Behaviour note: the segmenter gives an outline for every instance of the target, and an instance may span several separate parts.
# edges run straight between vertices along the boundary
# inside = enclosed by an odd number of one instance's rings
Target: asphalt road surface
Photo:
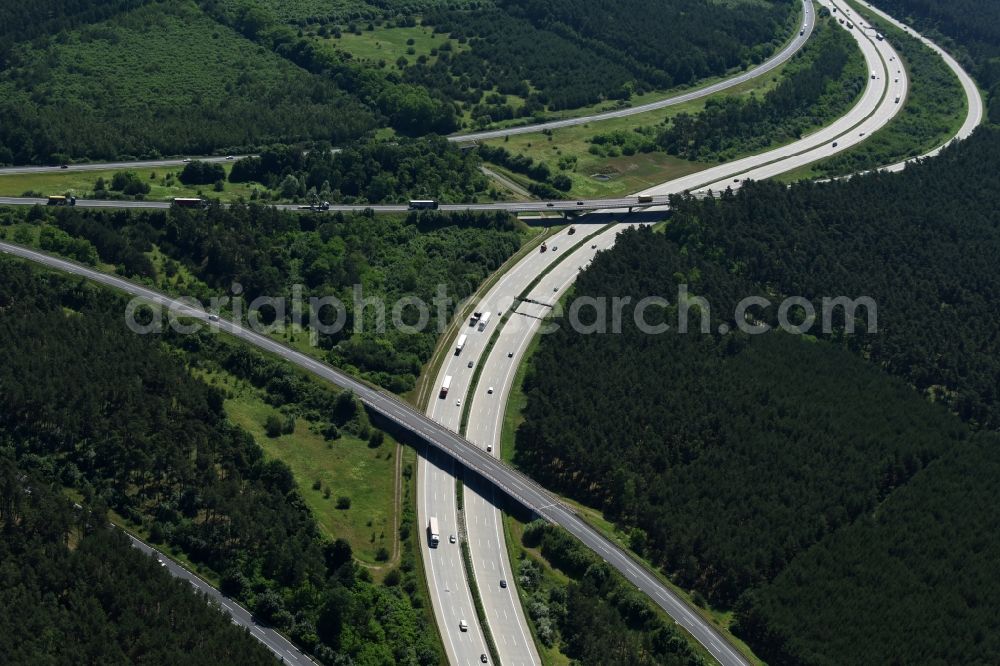
[[[52,173],[63,171],[89,171],[123,169],[181,167],[186,163],[193,160],[208,162],[223,162],[230,161],[230,156],[204,156],[206,157],[183,158],[95,163],[67,164],[64,170],[61,165],[39,166],[17,166],[0,168],[0,175],[12,174]],[[246,155],[231,156],[233,160],[248,156]]]
[[[190,571],[125,531],[133,547],[157,559],[164,568],[174,577],[187,581],[195,591],[205,595],[208,601],[224,612],[229,614],[233,623],[246,629],[256,639],[266,646],[283,663],[306,666],[314,666],[315,662],[299,650],[279,633],[268,627],[257,624],[254,620],[251,613],[234,601],[226,597],[208,583]]]

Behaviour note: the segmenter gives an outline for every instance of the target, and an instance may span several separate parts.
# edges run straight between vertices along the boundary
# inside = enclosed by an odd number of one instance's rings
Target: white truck
[[[440,395],[439,397],[443,399],[447,396],[449,390],[452,382],[452,375],[447,375],[444,379],[443,383],[440,390]]]
[[[478,323],[478,331],[484,331],[488,325],[491,317],[491,312],[484,312]]]
[[[458,339],[455,350],[455,354],[456,356],[460,355],[464,348],[466,344],[468,336],[466,334],[462,334]]]
[[[439,545],[440,537],[438,526],[438,522],[435,516],[429,517],[428,530],[428,542],[430,547],[435,548]]]

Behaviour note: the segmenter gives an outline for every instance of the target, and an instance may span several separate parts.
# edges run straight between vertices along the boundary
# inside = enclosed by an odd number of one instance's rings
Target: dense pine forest
[[[947,405],[965,420],[995,429],[1000,427],[1000,341],[997,337],[995,318],[1000,279],[994,269],[996,251],[1000,244],[1000,175],[990,167],[1000,149],[1000,130],[984,128],[968,141],[951,147],[940,156],[900,175],[877,174],[834,184],[800,184],[788,189],[776,184],[758,183],[720,201],[676,200],[676,214],[666,233],[680,246],[718,255],[721,262],[731,262],[740,276],[767,286],[777,294],[800,295],[813,300],[829,295],[870,296],[879,304],[879,332],[847,338],[846,343],[890,373],[902,378],[933,400]]]
[[[420,333],[409,333],[391,325],[392,306],[402,297],[416,297],[431,306],[441,284],[454,304],[470,295],[483,280],[519,249],[522,237],[507,214],[411,214],[407,218],[340,214],[317,216],[285,212],[258,205],[236,205],[229,208],[214,207],[205,211],[182,209],[138,214],[126,211],[62,210],[4,211],[0,216],[0,228],[8,238],[90,263],[103,262],[118,266],[121,274],[150,281],[175,294],[194,296],[207,304],[212,297],[231,296],[233,283],[240,284],[245,304],[260,296],[291,297],[294,284],[303,285],[302,298],[336,296],[345,306],[344,326],[339,332],[318,336],[318,343],[329,362],[397,392],[409,391],[435,346],[439,321],[439,308],[430,306],[428,326]],[[362,297],[384,299],[386,327],[378,329],[378,309],[366,308],[362,322],[355,306],[354,285],[360,285]],[[415,324],[415,311],[408,308],[403,320]],[[335,314],[325,310],[326,324],[336,320]]]
[[[789,0],[753,6],[734,5],[720,12],[720,6],[689,0],[668,3],[632,0],[611,5],[593,0],[565,0],[542,2],[531,0],[503,0],[490,10],[428,12],[425,20],[442,32],[469,39],[471,50],[437,62],[434,66],[407,70],[407,75],[413,80],[435,87],[453,77],[480,89],[527,98],[529,110],[576,108],[608,99],[629,99],[632,93],[689,84],[701,78],[720,75],[733,68],[749,66],[768,57],[790,31],[797,4]]]
[[[635,93],[683,85],[757,63],[773,53],[792,30],[799,4],[794,0],[755,4],[707,5],[697,0],[675,0],[670,3],[632,0],[612,12],[594,0],[552,3],[509,0],[501,3],[383,2],[345,1],[334,6],[304,2],[285,7],[261,0],[70,1],[47,0],[40,5],[0,9],[0,159],[0,163],[55,163],[79,159],[111,159],[222,152],[250,152],[268,144],[325,141],[344,147],[382,127],[409,136],[450,133],[467,124],[466,112],[480,124],[495,119],[584,106],[605,100],[627,101]],[[367,19],[366,30],[377,33],[423,22],[441,33],[432,59],[402,56],[394,63],[361,61],[329,35],[361,30],[361,19]],[[512,106],[493,98],[513,94]]]
[[[87,506],[106,505],[131,522],[149,529],[153,541],[175,547],[222,579],[222,591],[245,602],[259,620],[278,627],[326,663],[440,663],[429,621],[409,595],[417,589],[413,561],[404,561],[402,575],[381,586],[353,562],[349,543],[320,538],[315,522],[298,493],[290,470],[282,463],[266,459],[252,436],[230,424],[222,410],[223,394],[191,376],[180,357],[154,336],[138,336],[127,330],[121,316],[125,300],[75,279],[51,276],[10,260],[0,262],[0,337],[6,341],[0,352],[0,439],[27,473],[43,475],[80,492]],[[332,412],[341,427],[349,427],[359,408],[352,399]]]
[[[107,526],[107,517],[99,510],[75,509],[58,486],[41,477],[24,473],[11,458],[8,441],[0,452],[0,588],[5,603],[0,607],[0,647],[6,663],[131,663],[276,664],[269,651],[244,630],[238,629],[217,609],[210,606],[185,583],[174,579],[149,557],[132,548],[124,535]]]
[[[997,651],[995,563],[998,551],[995,475],[1000,439],[993,432],[1000,424],[996,399],[1000,383],[995,316],[999,288],[991,265],[999,247],[995,173],[984,168],[1000,150],[1000,131],[984,129],[936,159],[898,174],[871,175],[844,182],[795,185],[752,184],[718,200],[677,199],[663,234],[644,229],[622,233],[613,251],[602,252],[576,283],[574,296],[661,295],[676,303],[679,282],[712,304],[710,334],[697,332],[698,310],[693,310],[694,333],[650,335],[636,331],[627,305],[622,335],[577,335],[566,326],[542,339],[524,386],[529,400],[516,440],[516,463],[546,484],[602,509],[630,535],[632,547],[662,567],[681,585],[736,613],[735,631],[771,664],[858,664],[890,662],[987,663]],[[878,333],[844,335],[838,318],[832,335],[794,336],[779,331],[759,336],[717,333],[719,323],[734,327],[734,305],[747,295],[782,297],[871,296],[878,304]],[[648,315],[651,323],[676,320],[676,304]],[[774,324],[776,307],[753,317]]]

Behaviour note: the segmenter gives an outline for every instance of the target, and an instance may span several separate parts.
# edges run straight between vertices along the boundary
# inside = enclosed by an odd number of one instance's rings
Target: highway
[[[634,559],[588,525],[541,486],[522,473],[506,465],[457,434],[415,410],[393,395],[372,387],[279,342],[228,321],[211,322],[204,311],[139,284],[30,249],[0,241],[0,252],[23,258],[59,271],[75,275],[147,300],[184,316],[196,319],[281,358],[324,380],[351,391],[367,406],[462,464],[470,474],[477,474],[512,499],[550,522],[561,526],[608,562],[663,608],[705,646],[718,646],[720,663],[745,666],[746,661],[733,650],[710,624],[699,617]]]
[[[90,171],[124,169],[182,167],[188,162],[194,160],[209,162],[223,162],[230,161],[230,156],[202,156],[202,157],[110,162],[100,163],[87,163],[67,164],[64,170],[61,165],[49,166],[17,166],[0,168],[0,175],[51,173],[66,171]],[[234,155],[232,159],[240,159],[249,155]]]
[[[486,203],[442,204],[437,209],[444,212],[476,211],[480,212],[501,211],[512,213],[545,212],[581,213],[610,208],[623,208],[640,206],[636,196],[603,199],[567,200],[539,200],[508,202]],[[172,202],[161,201],[107,200],[77,199],[75,206],[81,208],[116,208],[150,210],[165,210],[171,208]],[[369,209],[378,214],[397,214],[409,212],[409,207],[405,204],[371,205],[331,205],[327,212],[360,213]],[[0,205],[47,205],[47,198],[23,197],[0,197]],[[283,204],[277,204],[275,209],[307,213],[321,211],[310,211],[306,206]],[[666,197],[654,197],[653,202],[641,205],[666,205]]]
[[[157,559],[164,568],[173,576],[189,583],[193,590],[205,595],[207,599],[222,611],[229,614],[233,623],[244,628],[284,663],[314,666],[315,662],[299,650],[279,633],[268,627],[257,624],[254,620],[251,613],[239,604],[223,595],[216,589],[198,576],[127,532],[124,532],[129,539],[133,547]]]
[[[493,456],[498,453],[499,428],[496,424],[502,416],[502,409],[513,374],[524,348],[533,335],[531,322],[538,322],[533,317],[539,314],[531,308],[523,310],[519,307],[520,314],[511,319],[489,358],[478,361],[486,364],[477,395],[465,398],[474,400],[469,425],[469,436],[480,448],[457,436],[446,427],[424,420],[390,396],[376,392],[367,395],[363,391],[372,391],[338,372],[299,354],[294,358],[285,354],[297,355],[293,350],[274,351],[303,367],[338,384],[354,388],[366,403],[428,439],[447,456],[433,462],[436,469],[433,510],[450,502],[454,513],[453,482],[451,495],[443,491],[437,500],[438,490],[449,486],[447,479],[451,477],[455,458],[461,459],[468,468],[476,471],[502,491],[515,498],[544,517],[563,526],[616,567],[684,626],[724,664],[745,663],[712,628],[690,611],[663,586],[612,544],[598,535],[536,484],[496,461]],[[832,126],[831,134],[823,135],[824,130],[791,145],[756,157],[712,169],[646,191],[663,197],[672,192],[712,188],[717,191],[727,186],[739,186],[731,178],[758,178],[770,171],[778,173],[844,149],[862,139],[860,132],[870,133],[892,118],[901,106],[893,103],[897,90],[905,97],[907,83],[904,69],[900,81],[884,85],[899,59],[884,42],[868,39],[868,46],[862,44],[866,59],[876,76],[853,111]],[[486,534],[491,527],[485,508],[494,506],[492,486],[483,486],[470,479],[466,492],[466,519],[470,546],[484,548],[478,553],[473,547],[473,559],[480,582],[480,588],[487,606],[487,616],[494,634],[503,655],[504,636],[516,636],[519,631],[516,617],[506,629],[499,619],[507,606],[493,581],[490,566],[490,538],[473,538],[475,533]],[[545,296],[554,299],[570,284],[577,271],[589,261],[587,244],[547,276],[532,293],[540,300]],[[509,274],[510,278],[494,296],[498,298],[509,293],[517,294],[546,266],[555,253],[544,255],[537,253],[525,258],[525,268],[519,271],[516,265]],[[475,620],[475,613],[469,615],[468,649],[454,663],[464,663],[472,656],[478,657],[476,641],[482,644],[481,630]],[[616,209],[637,203],[635,198],[587,201],[579,210]],[[429,413],[454,421],[455,413],[445,414],[449,410],[462,412],[450,397],[444,401],[434,398]],[[268,350],[268,345],[281,346],[266,338],[256,341],[247,337],[255,334],[223,324],[232,333]],[[505,551],[493,560],[494,571],[504,575],[509,571]],[[611,230],[594,239],[598,249],[611,246],[616,230]],[[475,210],[510,209],[524,204],[477,204]],[[467,352],[481,355],[482,347],[476,352],[471,340],[478,337],[477,343],[484,346],[488,336],[488,331],[482,336],[471,336]],[[50,265],[61,260],[34,253],[29,259]],[[504,663],[532,663],[529,657],[508,657],[501,656]],[[513,608],[520,609],[511,584],[506,593]],[[6,251],[23,255],[31,251],[0,243]],[[457,374],[453,390],[463,396],[468,389],[468,379],[463,390]],[[585,218],[577,224],[579,238],[588,234]],[[534,207],[522,210],[552,210],[543,202],[531,202]],[[491,540],[502,545],[502,532],[497,529],[498,522],[492,523],[496,538]],[[143,207],[165,207],[167,204],[151,205],[145,202],[99,202],[99,204],[146,203]],[[572,244],[567,240],[552,240],[550,244],[566,249]],[[442,523],[442,546],[448,545],[448,530]],[[491,385],[496,389],[494,396],[484,397],[484,387]],[[98,274],[86,276],[102,282],[106,279],[120,279]],[[491,437],[496,444],[490,455],[484,449]],[[441,601],[434,598],[435,610],[441,622]],[[81,267],[54,266],[72,272],[87,270]],[[461,568],[460,558],[452,558],[448,566]],[[126,283],[127,288],[117,284],[109,285],[130,290],[144,288]],[[151,293],[143,295],[152,300],[165,297]],[[427,512],[429,505],[425,500],[417,504]],[[466,363],[473,358],[464,351],[462,358]],[[508,349],[514,352],[514,358],[505,357]],[[441,626],[447,635],[449,624],[445,622]],[[516,326],[514,322],[528,322],[526,326]],[[574,202],[558,202],[564,205],[575,206]],[[419,519],[426,526],[426,514]],[[480,498],[470,500],[470,492]],[[428,566],[428,580],[433,580]],[[970,103],[970,119],[974,113]],[[839,143],[833,148],[831,139]],[[446,634],[446,649],[450,640]],[[465,205],[453,209],[467,209]],[[895,86],[888,95],[889,86]],[[14,203],[24,203],[19,198]],[[0,204],[8,202],[0,198]],[[403,207],[394,207],[396,212]]]
[[[972,78],[951,55],[931,40],[872,5],[866,4],[867,9],[882,19],[901,29],[906,31],[940,56],[960,81],[966,96],[968,108],[965,120],[955,136],[940,146],[918,157],[902,161],[879,169],[879,171],[896,172],[903,170],[906,165],[917,160],[936,156],[947,146],[955,141],[967,139],[982,122],[984,117],[984,104],[977,85]]]
[[[450,394],[436,409],[452,413],[451,423],[457,424],[462,410],[451,398],[456,390],[471,406],[467,432],[468,439],[496,457],[500,454],[502,421],[511,384],[524,352],[549,308],[570,285],[598,251],[612,246],[620,227],[599,234],[553,268],[528,295],[533,302],[520,303],[502,331],[489,357],[481,358],[488,336],[471,335],[461,357],[449,358],[436,378],[438,387],[446,374],[454,377]],[[740,182],[752,173],[755,177],[769,169],[777,173],[850,147],[891,120],[902,106],[895,102],[896,97],[905,98],[907,81],[904,73],[889,77],[899,57],[888,45],[855,32],[871,73],[876,74],[851,112],[828,128],[794,144],[742,162],[734,168],[726,164],[643,192],[663,196],[691,188],[723,190],[735,173]],[[497,578],[506,577],[511,569],[506,557],[499,507],[492,487],[467,482],[465,494],[465,516],[477,581],[503,663],[531,663],[529,659],[502,654],[503,636],[517,633],[510,607],[517,604],[511,579],[506,589],[498,587]],[[516,266],[484,297],[478,311],[508,312],[518,294],[561,255],[552,252],[531,254]],[[739,663],[741,657],[722,641],[698,639],[723,663]],[[467,359],[484,366],[474,394],[469,394],[473,369],[467,368]],[[578,240],[594,231],[586,216],[577,222]],[[549,248],[562,246],[564,251],[574,243],[572,239],[566,237],[549,240]],[[667,604],[661,590],[652,595],[662,605]],[[681,614],[678,621],[687,628],[692,619]]]
[[[467,478],[464,492],[465,530],[470,549],[477,581],[489,625],[502,663],[509,666],[541,663],[517,595],[505,546],[500,516],[491,488],[486,488],[474,478]],[[491,320],[484,330],[463,323],[456,335],[466,335],[467,341],[460,355],[454,354],[456,338],[435,380],[434,392],[426,411],[428,416],[455,433],[459,431],[463,409],[473,375],[491,336],[498,326],[501,314],[509,308],[511,299],[504,296],[528,283],[551,262],[549,256],[534,251],[516,264],[484,295],[476,309],[481,312],[491,312]],[[432,474],[445,470],[434,469],[433,462],[420,459],[418,473],[418,488],[429,480],[439,483],[434,492],[422,492],[418,515],[424,527],[431,515],[451,517],[455,510],[453,497],[444,486],[454,487],[454,475],[442,479],[423,474],[423,469],[432,468]],[[424,541],[423,546],[425,561],[435,562],[425,571],[430,589],[443,589],[463,573],[437,566],[440,555]],[[441,630],[447,638],[457,631],[453,619],[441,622],[446,609],[436,609]],[[567,231],[562,231],[548,239],[549,246],[568,248],[572,243]],[[479,658],[479,653],[471,651],[466,654],[449,654],[450,663],[466,663],[469,657]],[[452,385],[446,397],[438,396],[446,376],[452,376]],[[446,539],[441,548],[457,550],[459,546],[448,544]],[[498,585],[501,578],[509,582],[506,590]],[[442,528],[442,535],[456,533]],[[457,560],[454,566],[463,567],[463,561]]]

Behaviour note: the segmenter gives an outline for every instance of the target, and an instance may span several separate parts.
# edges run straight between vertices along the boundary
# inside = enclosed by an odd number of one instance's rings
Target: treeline
[[[177,549],[221,578],[223,592],[246,603],[259,621],[276,626],[324,662],[439,664],[440,659],[428,620],[409,594],[417,591],[411,560],[406,579],[397,575],[378,586],[353,562],[350,545],[344,540],[328,541],[321,537],[286,465],[266,459],[252,437],[225,419],[222,393],[193,378],[175,352],[167,351],[157,337],[136,335],[125,327],[121,316],[125,300],[72,278],[54,277],[32,271],[20,263],[0,261],[0,338],[6,341],[0,353],[0,398],[6,407],[0,415],[0,435],[27,470],[45,474],[82,493],[85,505],[102,502],[128,520],[148,530],[153,540]]]
[[[684,112],[665,122],[663,126],[642,128],[636,131],[619,131],[594,136],[591,141],[596,147],[615,146],[626,154],[659,150],[690,160],[703,161],[724,161],[740,154],[761,150],[773,144],[798,138],[807,129],[844,113],[865,87],[866,73],[852,38],[828,19],[819,22],[811,42],[786,67],[780,84],[762,96],[710,98],[702,111],[694,114]]]
[[[738,5],[720,7],[690,0],[667,3],[633,0],[611,6],[592,0],[561,0],[557,2],[538,2],[534,0],[505,0],[493,8],[482,8],[477,11],[429,10],[423,21],[461,41],[468,39],[471,50],[455,54],[445,53],[432,65],[420,64],[408,66],[405,75],[409,80],[444,90],[454,89],[454,98],[476,105],[489,91],[526,98],[523,108],[500,104],[480,108],[476,113],[491,120],[531,115],[541,111],[577,108],[608,99],[628,100],[634,93],[692,83],[696,80],[762,61],[783,41],[783,32],[790,30],[797,4],[789,0],[753,7]]]
[[[401,139],[391,142],[381,141],[361,142],[335,152],[327,145],[317,145],[304,152],[300,147],[278,146],[262,151],[258,156],[241,159],[235,163],[229,177],[230,182],[257,181],[274,190],[282,197],[352,203],[400,203],[412,199],[432,198],[444,202],[471,201],[487,192],[490,183],[478,169],[479,161],[474,151],[462,151],[444,138],[433,136],[421,139]]]
[[[485,278],[519,249],[521,240],[513,219],[504,213],[411,214],[404,218],[333,214],[319,216],[285,212],[253,204],[204,210],[176,209],[155,212],[97,211],[82,209],[7,211],[1,222],[13,226],[9,236],[18,242],[33,244],[37,227],[55,227],[61,245],[78,252],[77,258],[93,258],[118,266],[121,274],[149,280],[167,291],[194,296],[207,303],[212,297],[231,296],[233,283],[239,283],[246,305],[259,296],[292,298],[294,284],[303,285],[304,322],[309,322],[308,298],[334,296],[344,304],[345,316],[342,331],[316,336],[329,362],[399,393],[411,389],[435,346],[440,312],[433,304],[440,284],[455,303],[469,296]],[[422,332],[408,332],[392,325],[392,307],[400,299],[413,297],[429,305],[429,322]],[[384,325],[380,327],[378,306],[357,309],[354,286],[360,286],[362,299],[378,299],[385,307]],[[414,325],[419,319],[413,307],[402,311],[403,322]],[[328,309],[319,314],[327,325],[336,321],[337,314]],[[155,247],[166,257],[158,267],[149,256]]]
[[[689,643],[674,626],[665,621],[661,611],[647,598],[598,557],[563,530],[541,521],[536,521],[526,526],[522,540],[526,547],[539,550],[548,565],[558,570],[570,580],[567,586],[552,584],[542,573],[543,564],[530,556],[517,562],[518,582],[528,614],[542,643],[547,646],[558,646],[560,652],[582,666],[622,665],[701,666],[706,661],[693,651]]]
[[[129,539],[109,526],[102,505],[75,508],[57,484],[50,486],[51,480],[20,470],[6,448],[0,452],[0,583],[5,603],[0,608],[0,648],[7,663],[180,663],[190,661],[193,652],[199,662],[234,665],[276,663],[270,652],[244,629],[236,628],[219,609],[207,604],[202,596],[193,594],[188,584],[171,577],[158,563],[130,546]]]

